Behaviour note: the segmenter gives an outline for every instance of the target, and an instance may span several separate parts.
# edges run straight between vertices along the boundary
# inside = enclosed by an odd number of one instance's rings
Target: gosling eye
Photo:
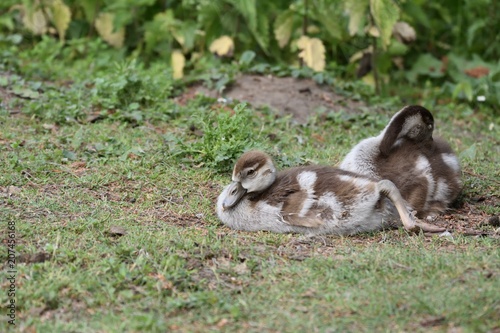
[[[230,195],[235,195],[237,191],[237,189],[235,188],[231,191]]]
[[[251,178],[255,176],[255,169],[249,169],[247,172],[247,177],[250,177]]]

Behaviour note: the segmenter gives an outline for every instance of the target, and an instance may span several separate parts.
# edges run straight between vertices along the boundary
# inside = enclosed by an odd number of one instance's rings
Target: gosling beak
[[[246,193],[246,189],[243,188],[240,182],[237,182],[233,181],[227,188],[226,193],[227,193],[222,205],[222,209],[225,210],[232,207],[236,205]]]

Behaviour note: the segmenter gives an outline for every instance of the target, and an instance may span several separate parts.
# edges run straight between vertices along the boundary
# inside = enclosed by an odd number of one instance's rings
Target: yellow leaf
[[[367,31],[370,36],[378,38],[380,37],[380,33],[379,29],[375,26],[370,26]]]
[[[321,40],[317,38],[310,38],[306,36],[302,36],[297,42],[297,45],[300,50],[299,56],[305,63],[309,67],[316,71],[320,72],[324,70],[325,66],[325,48]]]
[[[362,81],[367,84],[375,88],[375,80],[372,72],[371,72],[363,76]]]
[[[179,79],[183,77],[183,69],[185,65],[185,58],[182,52],[178,50],[174,50],[171,55],[171,65],[173,69],[173,78],[175,79]]]
[[[234,43],[232,39],[228,36],[222,36],[211,43],[209,50],[213,53],[221,57],[223,56],[230,57],[233,55],[234,47]]]
[[[125,33],[125,29],[121,28],[114,32],[114,27],[113,23],[114,19],[114,14],[110,13],[101,13],[98,17],[95,22],[95,27],[99,34],[106,42],[115,47],[118,48],[122,46],[124,41]]]
[[[416,40],[416,33],[413,27],[408,24],[409,23],[403,22],[397,22],[394,26],[392,32],[394,36],[399,42],[404,43],[410,43]]]
[[[33,33],[39,35],[45,34],[48,28],[47,25],[47,20],[42,10],[41,9],[34,11],[27,11],[24,15],[22,20],[25,27]]]
[[[308,34],[317,34],[321,31],[319,27],[315,25],[309,25],[306,30]]]
[[[373,53],[373,46],[370,45],[368,48],[364,49],[353,54],[349,59],[349,63],[353,63],[361,59],[365,53]]]
[[[65,33],[69,26],[71,19],[71,12],[69,7],[60,0],[55,0],[52,4],[53,17],[53,21],[61,41],[65,40]]]

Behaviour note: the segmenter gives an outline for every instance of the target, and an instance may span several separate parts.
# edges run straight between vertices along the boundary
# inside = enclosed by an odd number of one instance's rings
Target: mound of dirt
[[[250,103],[253,107],[262,107],[267,106],[273,109],[279,114],[291,114],[299,123],[304,123],[311,114],[320,109],[329,110],[342,110],[353,113],[361,112],[360,108],[365,106],[364,102],[352,100],[348,97],[333,92],[331,88],[327,86],[322,86],[310,79],[297,79],[290,77],[282,77],[250,75],[242,75],[237,78],[235,82],[225,90],[222,94],[218,94],[215,90],[209,90],[201,86],[193,86],[184,96],[193,95],[197,93],[201,93],[214,98],[221,97]]]

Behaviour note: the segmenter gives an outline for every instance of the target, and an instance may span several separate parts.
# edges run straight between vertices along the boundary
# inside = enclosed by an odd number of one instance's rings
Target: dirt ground
[[[267,106],[274,110],[279,114],[285,115],[291,114],[296,121],[303,124],[307,119],[315,110],[322,109],[326,110],[335,108],[337,111],[340,105],[347,112],[353,113],[362,112],[360,108],[366,105],[362,102],[353,100],[346,96],[341,95],[334,92],[329,87],[317,85],[312,79],[297,79],[290,77],[258,76],[259,75],[242,75],[236,79],[235,83],[230,86],[221,94],[213,90],[209,90],[202,86],[193,86],[183,95],[185,99],[197,93],[201,93],[214,98],[222,97],[231,100],[246,101],[256,108]]]

